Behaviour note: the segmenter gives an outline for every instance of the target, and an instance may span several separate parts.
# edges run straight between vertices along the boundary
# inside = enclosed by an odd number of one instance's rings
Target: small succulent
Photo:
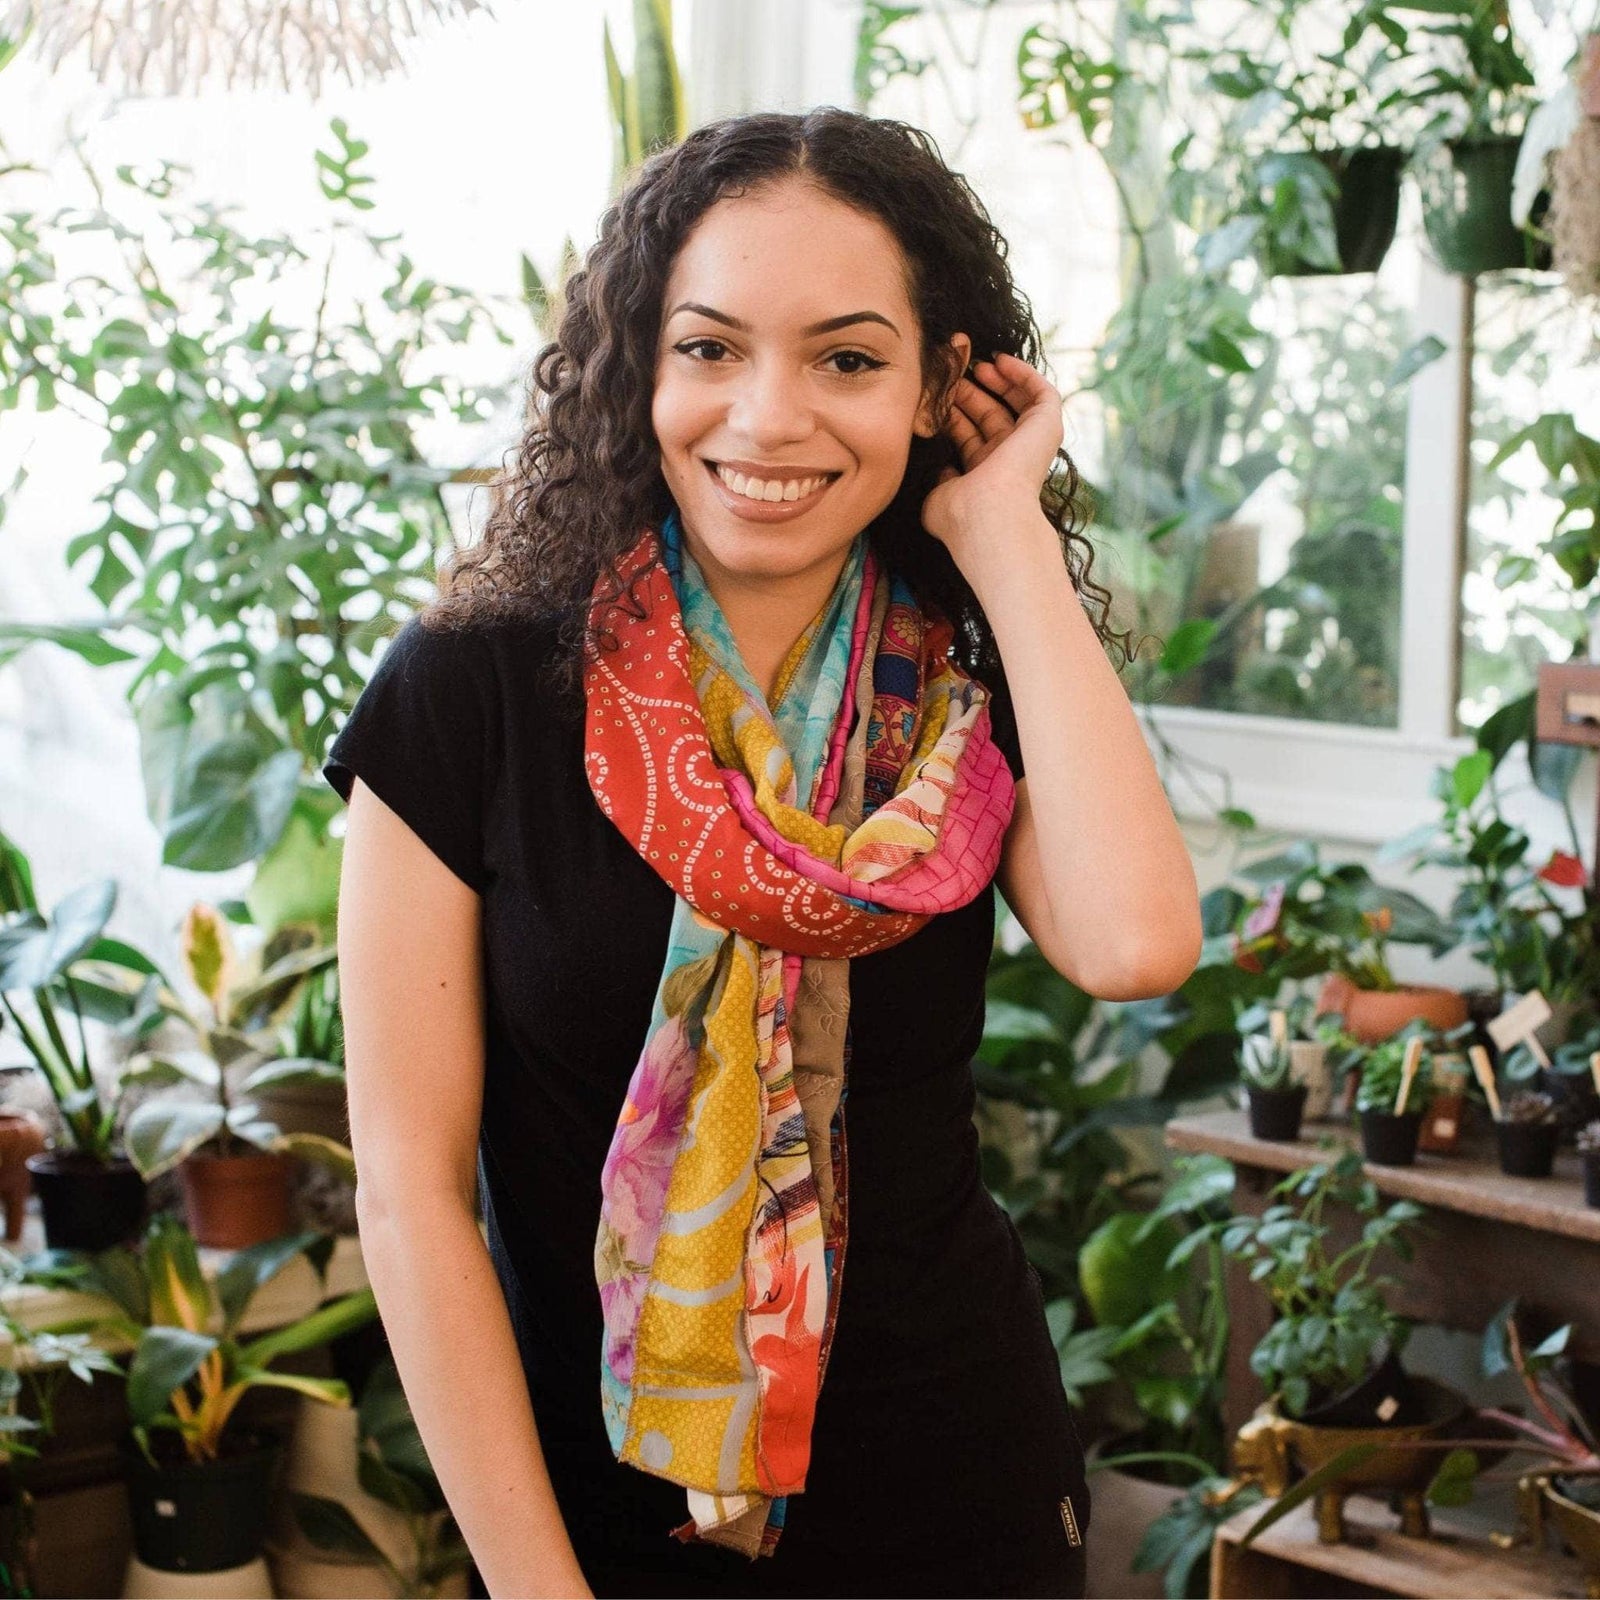
[[[1554,1123],[1556,1119],[1555,1101],[1551,1095],[1542,1091],[1524,1090],[1509,1097],[1504,1103],[1502,1109],[1502,1120],[1508,1123],[1539,1124]]]
[[[1241,1073],[1248,1085],[1262,1091],[1279,1091],[1290,1087],[1292,1059],[1286,1013],[1280,1009],[1270,1012],[1268,1033],[1247,1034],[1241,1043]]]
[[[1577,1149],[1586,1154],[1600,1154],[1600,1118],[1592,1121],[1578,1131],[1576,1137]]]

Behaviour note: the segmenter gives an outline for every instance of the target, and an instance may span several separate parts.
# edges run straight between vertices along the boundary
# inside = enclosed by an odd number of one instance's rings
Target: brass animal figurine
[[[1425,1495],[1440,1460],[1437,1450],[1415,1447],[1416,1442],[1444,1433],[1467,1409],[1466,1401],[1445,1386],[1422,1376],[1410,1380],[1426,1399],[1427,1420],[1413,1424],[1383,1427],[1343,1427],[1315,1426],[1280,1416],[1268,1401],[1240,1429],[1233,1448],[1236,1475],[1258,1482],[1269,1497],[1281,1497],[1297,1477],[1317,1470],[1352,1445],[1370,1443],[1380,1447],[1376,1453],[1347,1469],[1315,1495],[1319,1542],[1338,1543],[1346,1538],[1344,1503],[1349,1494],[1359,1492],[1399,1499],[1402,1532],[1412,1537],[1427,1537],[1431,1529]]]

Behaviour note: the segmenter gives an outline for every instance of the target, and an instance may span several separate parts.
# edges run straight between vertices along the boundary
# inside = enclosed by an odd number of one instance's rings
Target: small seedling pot
[[[1556,1122],[1525,1122],[1497,1121],[1495,1125],[1501,1169],[1507,1175],[1536,1178],[1550,1177],[1560,1129]]]
[[[1376,1164],[1394,1166],[1411,1165],[1415,1163],[1420,1135],[1423,1113],[1419,1110],[1396,1114],[1373,1109],[1358,1111],[1364,1155],[1367,1160]]]
[[[1246,1092],[1251,1133],[1257,1138],[1277,1142],[1292,1142],[1298,1139],[1308,1090],[1304,1083],[1270,1091],[1247,1083]]]

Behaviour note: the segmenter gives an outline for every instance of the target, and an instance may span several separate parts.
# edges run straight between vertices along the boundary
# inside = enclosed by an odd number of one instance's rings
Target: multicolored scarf
[[[671,1532],[759,1555],[776,1547],[787,1495],[805,1488],[813,1420],[836,1316],[847,1235],[846,1103],[850,959],[905,940],[935,914],[963,906],[989,887],[1015,800],[1009,767],[991,738],[987,690],[949,658],[952,624],[924,610],[858,536],[830,597],[783,661],[770,701],[753,680],[672,512],[659,535],[648,528],[619,566],[647,614],[637,618],[595,589],[595,616],[616,639],[586,664],[586,776],[602,810],[678,896],[650,1024],[604,1166],[595,1265],[604,1317],[601,1394],[609,1440],[618,1460],[686,1486],[690,1520]]]

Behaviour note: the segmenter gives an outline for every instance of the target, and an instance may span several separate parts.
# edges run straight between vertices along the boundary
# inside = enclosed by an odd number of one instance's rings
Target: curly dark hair
[[[1011,279],[1005,240],[964,178],[946,166],[931,135],[906,123],[827,106],[801,113],[752,113],[714,120],[647,158],[601,219],[598,239],[566,283],[558,329],[533,362],[523,440],[493,485],[483,537],[441,564],[437,595],[420,614],[426,626],[455,627],[507,613],[559,622],[558,682],[575,689],[586,652],[614,643],[602,620],[591,624],[589,601],[604,574],[618,605],[641,615],[638,595],[623,594],[617,563],[647,525],[659,530],[673,502],[660,466],[651,413],[664,293],[675,256],[699,220],[717,201],[795,177],[883,222],[901,245],[921,334],[923,379],[937,388],[934,415],[943,422],[957,378],[948,341],[957,330],[969,333],[974,360],[1007,351],[1039,366],[1042,341],[1029,304]],[[878,557],[908,582],[920,603],[943,613],[955,626],[954,658],[1000,697],[1008,698],[997,646],[981,606],[944,545],[921,526],[920,507],[946,464],[960,465],[956,445],[943,431],[931,438],[913,436],[902,486],[867,531]],[[1109,628],[1110,594],[1089,578],[1095,551],[1079,527],[1086,518],[1078,472],[1064,449],[1041,492],[1041,507],[1059,535],[1069,572],[1103,645],[1115,642],[1128,661],[1127,636]]]

